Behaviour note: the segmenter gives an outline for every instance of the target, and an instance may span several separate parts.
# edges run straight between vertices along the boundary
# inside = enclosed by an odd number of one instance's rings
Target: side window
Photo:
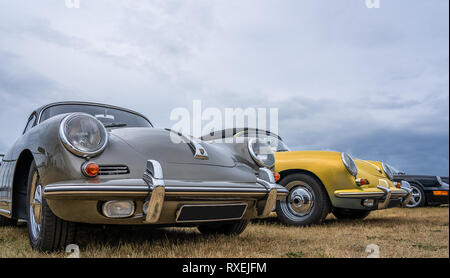
[[[27,124],[23,133],[24,134],[34,126],[36,119],[36,115],[34,114],[29,120]]]

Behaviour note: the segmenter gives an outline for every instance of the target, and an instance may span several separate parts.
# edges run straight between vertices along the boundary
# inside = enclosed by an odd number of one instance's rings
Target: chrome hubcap
[[[289,203],[291,210],[292,210],[297,214],[301,216],[303,216],[308,213],[311,209],[313,204],[313,200],[312,193],[307,190],[308,189],[301,187],[299,187],[292,191],[292,192],[289,197]]]
[[[418,206],[422,200],[423,197],[420,190],[415,186],[411,186],[412,191],[412,195],[410,201],[407,206],[408,207],[410,208]]]
[[[30,201],[29,209],[30,221],[31,232],[35,240],[39,237],[39,236],[41,228],[42,210],[42,187],[39,183],[36,177],[35,180],[35,187],[33,195]]]
[[[312,188],[308,185],[301,182],[297,183],[294,183],[290,192],[288,196],[280,204],[282,210],[286,216],[294,220],[304,218],[308,216],[312,211],[314,207],[315,199],[314,194]]]

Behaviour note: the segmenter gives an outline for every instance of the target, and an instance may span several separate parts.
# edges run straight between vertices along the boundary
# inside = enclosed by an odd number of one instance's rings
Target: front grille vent
[[[100,168],[99,175],[125,175],[130,173],[128,166],[124,165],[100,165]]]

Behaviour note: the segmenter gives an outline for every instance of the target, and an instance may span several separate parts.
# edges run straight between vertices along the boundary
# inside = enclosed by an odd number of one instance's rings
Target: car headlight
[[[356,164],[351,156],[346,153],[341,153],[341,156],[343,163],[351,175],[355,176],[356,178],[358,170]]]
[[[74,154],[81,157],[93,157],[101,153],[106,147],[108,143],[108,133],[102,123],[94,117],[88,114],[79,113],[69,115],[63,119],[60,126],[59,135],[62,142],[67,149]]]
[[[270,145],[265,142],[261,139],[257,138],[253,138],[248,141],[248,149],[250,154],[257,164],[262,167],[272,168],[274,166],[275,162],[275,157]]]
[[[393,181],[394,179],[393,174],[389,167],[384,163],[382,163],[382,166],[383,170],[388,178],[389,180]]]

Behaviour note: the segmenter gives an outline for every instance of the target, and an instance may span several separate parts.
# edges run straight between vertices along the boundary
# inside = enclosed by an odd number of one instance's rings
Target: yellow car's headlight
[[[357,176],[358,170],[356,164],[351,156],[346,153],[341,153],[341,156],[343,163],[347,169],[349,173],[355,177]]]
[[[383,170],[388,178],[389,180],[393,181],[394,179],[393,174],[390,168],[384,163],[382,163],[382,166]]]

